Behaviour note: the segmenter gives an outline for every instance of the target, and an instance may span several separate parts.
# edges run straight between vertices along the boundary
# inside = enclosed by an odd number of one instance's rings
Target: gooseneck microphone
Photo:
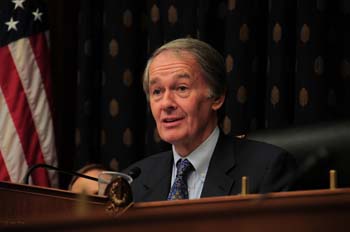
[[[29,177],[33,171],[37,169],[38,168],[43,168],[57,171],[63,173],[73,176],[77,176],[91,180],[98,182],[98,178],[93,177],[85,175],[80,173],[69,171],[63,170],[53,166],[41,163],[33,165],[29,168],[24,178],[23,179],[22,183],[24,184],[28,184],[29,182]]]
[[[64,170],[53,166],[41,163],[40,164],[36,164],[30,167],[27,172],[23,179],[22,183],[24,184],[28,184],[29,182],[29,177],[34,170],[38,168],[43,168],[58,171],[58,172],[67,174],[72,176],[76,176],[80,177],[94,181],[99,182],[99,179],[97,178],[86,175],[76,172]],[[140,174],[141,173],[141,169],[138,167],[133,167],[127,174],[133,178],[133,179],[137,178]]]

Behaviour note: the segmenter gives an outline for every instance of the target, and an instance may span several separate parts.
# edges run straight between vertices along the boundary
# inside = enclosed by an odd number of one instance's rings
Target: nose
[[[162,111],[163,109],[166,113],[170,113],[177,108],[176,102],[173,93],[170,91],[166,91],[162,99]]]

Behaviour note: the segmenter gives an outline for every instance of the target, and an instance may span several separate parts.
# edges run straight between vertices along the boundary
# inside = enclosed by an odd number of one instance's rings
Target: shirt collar
[[[219,129],[217,126],[210,135],[205,141],[186,157],[191,163],[195,169],[196,172],[201,176],[206,174],[209,164],[211,158],[215,148],[217,142],[219,137]],[[172,148],[174,160],[174,164],[176,167],[176,163],[182,158],[176,151],[174,145],[172,145]]]

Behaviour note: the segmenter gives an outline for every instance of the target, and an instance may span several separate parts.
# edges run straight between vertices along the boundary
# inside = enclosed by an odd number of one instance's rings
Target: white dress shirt
[[[188,186],[189,199],[195,199],[200,198],[206,176],[210,161],[212,156],[219,137],[220,132],[218,127],[216,127],[207,139],[199,146],[192,152],[188,156],[184,157],[189,160],[193,166],[195,170],[189,174],[187,182]],[[174,163],[173,165],[172,172],[171,187],[175,181],[177,170],[176,163],[182,158],[176,151],[174,145],[172,147],[174,159]]]

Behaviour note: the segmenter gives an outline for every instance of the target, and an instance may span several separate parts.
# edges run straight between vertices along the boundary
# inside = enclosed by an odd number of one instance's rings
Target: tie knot
[[[184,160],[179,160],[177,163],[177,176],[186,176],[189,172],[193,170],[193,166],[192,166],[191,162],[186,159],[182,159]]]

